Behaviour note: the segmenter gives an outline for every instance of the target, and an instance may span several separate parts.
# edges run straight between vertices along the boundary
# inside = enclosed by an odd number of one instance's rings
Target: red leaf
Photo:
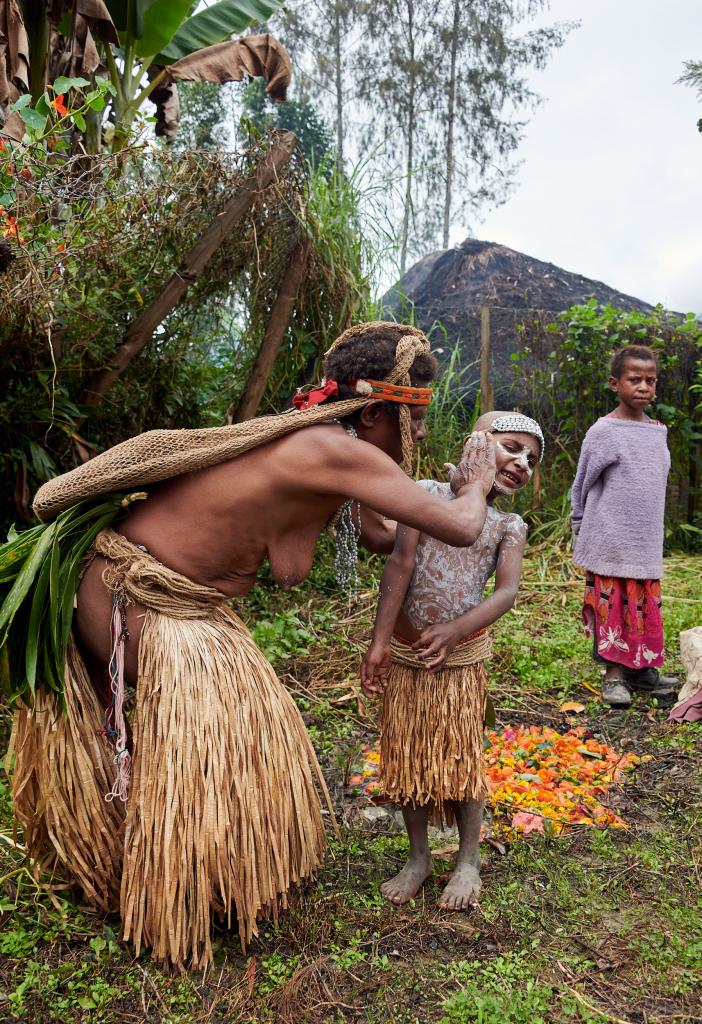
[[[513,828],[517,828],[526,835],[532,832],[544,833],[544,829],[543,818],[539,815],[526,812],[518,812],[513,815],[511,824]]]

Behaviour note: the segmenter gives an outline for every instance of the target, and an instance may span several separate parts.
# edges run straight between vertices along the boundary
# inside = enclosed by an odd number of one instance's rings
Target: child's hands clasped
[[[430,625],[423,630],[418,640],[412,644],[412,649],[417,653],[417,657],[424,662],[425,667],[431,674],[439,671],[444,665],[447,659],[454,649],[460,638],[456,633],[454,621]]]
[[[387,679],[390,666],[390,653],[388,645],[379,643],[373,642],[362,661],[360,670],[362,690],[365,696],[370,697],[382,694],[387,684]]]
[[[479,482],[486,496],[490,491],[494,483],[496,469],[495,446],[494,438],[491,433],[483,431],[475,431],[466,440],[461,458],[458,467],[451,463],[443,464],[449,475],[449,480],[452,491],[457,494],[462,487],[472,483]]]

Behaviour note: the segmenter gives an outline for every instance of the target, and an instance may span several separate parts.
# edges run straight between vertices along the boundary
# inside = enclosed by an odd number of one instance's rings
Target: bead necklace
[[[349,499],[341,506],[334,524],[334,529],[336,545],[335,560],[335,575],[337,583],[351,594],[356,595],[358,588],[358,544],[361,534],[361,513],[360,502],[355,499]],[[357,438],[357,433],[352,425],[342,424],[349,436]],[[354,521],[354,505],[355,509],[357,522]]]

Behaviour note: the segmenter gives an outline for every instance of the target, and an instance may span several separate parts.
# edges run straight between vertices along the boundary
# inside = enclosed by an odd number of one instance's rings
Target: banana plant
[[[12,104],[29,89],[35,102],[55,76],[81,77],[109,76],[114,90],[110,103],[103,111],[91,110],[86,135],[86,149],[94,151],[99,147],[101,122],[107,115],[112,125],[110,145],[115,153],[125,148],[136,116],[146,98],[157,105],[157,132],[172,138],[178,129],[176,80],[217,82],[239,81],[246,76],[264,78],[270,98],[283,101],[291,74],[291,61],[283,45],[270,35],[253,35],[232,39],[254,23],[263,23],[282,6],[283,0],[220,0],[201,10],[194,0],[19,0],[0,0],[0,104]]]
[[[290,60],[282,44],[269,35],[231,39],[254,22],[264,22],[283,5],[281,0],[221,0],[202,10],[193,12],[198,5],[191,0],[106,0],[106,5],[119,35],[121,58],[119,62],[113,46],[102,44],[110,78],[117,91],[113,102],[115,127],[112,147],[114,152],[124,147],[132,124],[143,102],[149,97],[156,101],[161,132],[171,138],[177,128],[176,80],[218,82],[237,81],[246,76],[264,78],[272,99],[284,99],[291,72]]]

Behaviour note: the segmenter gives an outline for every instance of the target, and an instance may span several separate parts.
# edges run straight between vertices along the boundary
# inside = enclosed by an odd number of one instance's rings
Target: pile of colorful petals
[[[486,767],[490,803],[496,815],[511,814],[510,826],[522,832],[543,831],[546,820],[557,833],[570,825],[627,827],[624,821],[601,801],[613,783],[622,783],[627,772],[640,763],[641,758],[631,753],[623,754],[594,738],[585,728],[573,728],[562,734],[551,728],[539,726],[521,726],[487,734]]]
[[[627,828],[626,823],[602,801],[613,783],[622,783],[629,772],[644,759],[630,753],[623,754],[595,738],[585,728],[573,728],[564,733],[542,726],[519,726],[487,733],[485,757],[489,808],[492,812],[492,830],[511,836],[545,831],[560,832],[572,825]],[[376,745],[363,748],[364,761],[360,772],[347,780],[350,786],[359,788],[378,803],[383,800],[382,786],[378,777],[380,756]]]

